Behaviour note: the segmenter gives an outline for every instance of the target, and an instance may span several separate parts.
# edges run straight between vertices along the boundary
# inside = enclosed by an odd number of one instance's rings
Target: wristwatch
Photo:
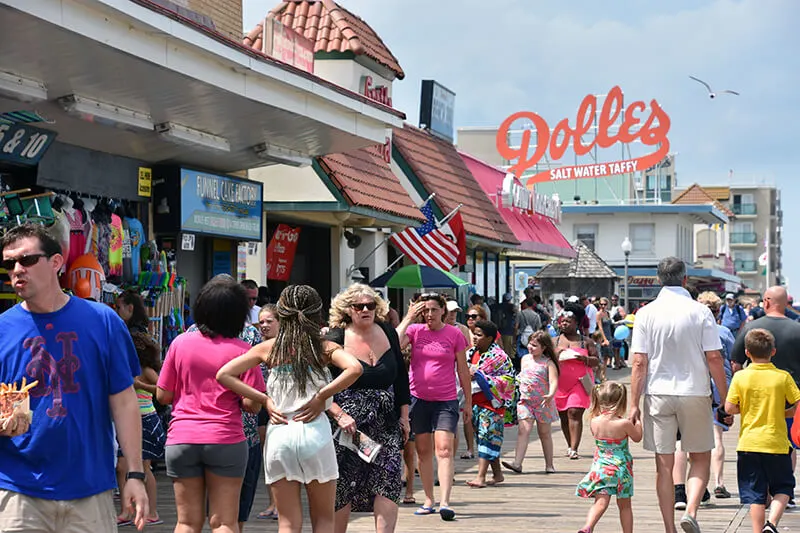
[[[138,472],[134,471],[132,472],[128,472],[125,477],[125,480],[135,479],[144,482],[146,478],[145,473],[143,472]]]

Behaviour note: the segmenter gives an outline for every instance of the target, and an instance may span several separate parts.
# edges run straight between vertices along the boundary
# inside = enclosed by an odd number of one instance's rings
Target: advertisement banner
[[[601,108],[595,95],[586,95],[578,110],[573,127],[565,117],[552,130],[544,117],[529,111],[523,111],[512,114],[501,124],[496,137],[496,145],[499,153],[504,159],[515,162],[508,170],[519,178],[531,168],[535,167],[546,155],[549,161],[561,160],[571,143],[575,154],[580,157],[588,154],[597,148],[606,149],[619,143],[626,144],[638,142],[655,150],[647,155],[623,160],[577,165],[569,165],[538,172],[527,178],[526,187],[532,190],[536,183],[608,176],[633,173],[644,170],[662,161],[669,153],[670,144],[668,138],[671,121],[667,114],[654,98],[649,103],[649,112],[645,116],[648,106],[644,101],[636,101],[624,106],[622,89],[618,86],[611,88]],[[509,142],[512,125],[518,121],[529,121],[533,126],[523,132],[520,144]],[[596,119],[596,132],[593,139],[584,145],[584,136],[594,131]],[[536,149],[530,153],[532,145]]]
[[[294,228],[285,224],[279,224],[267,248],[266,268],[268,280],[283,281],[289,281],[290,274],[292,268],[299,239],[301,228]]]
[[[181,231],[213,235],[246,241],[261,241],[262,237],[263,196],[262,183],[231,177],[215,175],[181,168]]]

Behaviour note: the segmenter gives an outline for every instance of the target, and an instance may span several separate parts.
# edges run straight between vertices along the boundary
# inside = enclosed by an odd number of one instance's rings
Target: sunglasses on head
[[[4,270],[10,271],[14,269],[17,263],[26,268],[31,267],[37,264],[41,258],[48,258],[52,256],[42,253],[35,254],[25,255],[15,258],[4,259],[0,264]]]
[[[563,317],[569,318],[573,318],[575,317],[575,313],[571,311],[564,311],[562,314]]]
[[[432,292],[430,293],[424,293],[420,295],[419,299],[420,301],[435,300],[433,299],[438,300],[441,296],[437,293]]]
[[[357,311],[362,311],[364,310],[373,311],[377,308],[377,303],[373,301],[368,303],[359,303],[351,304],[351,308]]]
[[[471,319],[475,320],[481,317],[477,314],[469,314],[465,316],[468,318],[466,319]]]

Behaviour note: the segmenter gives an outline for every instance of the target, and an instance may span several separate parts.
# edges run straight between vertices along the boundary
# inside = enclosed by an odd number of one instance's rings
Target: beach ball
[[[630,330],[627,326],[623,325],[619,325],[614,332],[614,338],[619,341],[623,341],[627,339],[630,335]]]

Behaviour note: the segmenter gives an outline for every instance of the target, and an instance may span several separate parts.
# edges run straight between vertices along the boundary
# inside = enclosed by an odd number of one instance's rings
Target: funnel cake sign
[[[551,161],[559,161],[563,156],[571,143],[576,156],[588,155],[595,147],[606,149],[618,143],[630,143],[638,140],[642,144],[656,150],[642,157],[618,161],[559,167],[537,173],[528,178],[526,185],[531,190],[536,183],[608,176],[633,172],[646,169],[661,161],[668,154],[670,145],[667,137],[671,120],[655,99],[650,101],[649,107],[642,101],[635,101],[623,110],[623,93],[619,86],[614,86],[607,95],[598,116],[596,133],[592,141],[584,144],[582,136],[590,133],[598,107],[597,97],[588,94],[583,100],[578,110],[574,127],[567,118],[560,121],[552,131],[545,119],[533,112],[523,111],[512,114],[501,124],[495,141],[499,152],[504,159],[518,161],[508,169],[519,178],[529,169],[535,166],[547,153]],[[519,120],[527,120],[533,123],[533,129],[523,131],[520,146],[509,146],[509,133],[513,124]],[[533,130],[537,133],[537,141],[534,153],[529,155]],[[616,132],[612,133],[612,128],[621,117],[622,121]]]

